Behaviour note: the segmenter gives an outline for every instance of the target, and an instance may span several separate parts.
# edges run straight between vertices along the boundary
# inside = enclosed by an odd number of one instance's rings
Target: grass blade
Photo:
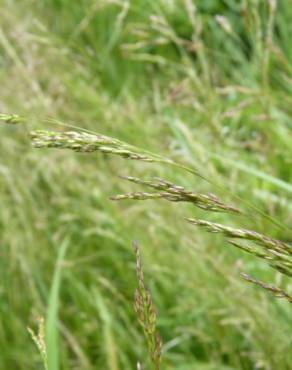
[[[50,294],[48,306],[46,325],[46,339],[48,362],[48,370],[56,370],[60,369],[58,335],[58,331],[57,327],[58,319],[59,295],[62,275],[62,263],[64,259],[69,243],[68,239],[65,239],[61,245],[59,250],[54,273]]]

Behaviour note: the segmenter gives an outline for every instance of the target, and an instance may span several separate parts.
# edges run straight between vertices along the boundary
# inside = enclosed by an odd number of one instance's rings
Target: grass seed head
[[[31,132],[32,145],[37,148],[47,148],[70,149],[79,152],[99,152],[116,155],[129,159],[151,162],[158,160],[150,154],[145,154],[142,150],[123,142],[110,137],[98,134],[91,134],[83,132],[70,131],[64,132],[57,132],[41,130]]]
[[[28,331],[38,350],[42,358],[43,364],[45,368],[45,370],[48,370],[47,350],[46,346],[45,337],[45,329],[44,320],[42,317],[38,318],[38,332],[36,333],[30,328],[28,328]]]
[[[136,257],[136,271],[138,286],[135,291],[134,298],[134,308],[139,322],[142,327],[147,341],[149,354],[155,370],[160,370],[161,355],[161,351],[162,343],[159,332],[158,332],[156,323],[157,321],[157,316],[155,308],[153,302],[150,290],[146,288],[144,278],[142,267],[140,251],[136,242],[133,242],[133,245]]]
[[[156,178],[152,180],[143,180],[135,177],[121,176],[122,179],[141,185],[153,188],[159,192],[154,193],[136,192],[118,195],[111,197],[112,200],[124,200],[128,199],[139,200],[158,199],[159,198],[174,202],[187,202],[191,203],[197,207],[207,211],[241,213],[237,208],[224,204],[218,197],[213,194],[203,194],[187,191],[184,187],[176,185],[168,181],[162,179]]]
[[[216,233],[221,233],[227,237],[249,240],[254,242],[259,245],[264,247],[286,255],[292,256],[292,247],[284,242],[274,239],[259,233],[255,231],[244,229],[238,229],[227,226],[220,224],[198,219],[187,218],[187,221],[192,224],[202,227],[205,227],[209,232]]]
[[[277,298],[283,298],[287,300],[291,303],[292,303],[292,296],[280,288],[270,285],[267,284],[259,280],[253,278],[247,274],[245,273],[241,273],[241,277],[245,280],[258,286],[270,292]]]
[[[207,221],[188,218],[187,221],[192,224],[202,227],[205,227],[209,232],[220,233],[229,238],[228,243],[249,253],[263,259],[273,268],[285,275],[291,277],[292,275],[292,248],[287,244],[281,241],[269,237],[254,231],[243,229],[237,229],[227,226]],[[234,239],[240,239],[244,241],[248,241],[254,243],[254,245],[248,245],[232,240]]]

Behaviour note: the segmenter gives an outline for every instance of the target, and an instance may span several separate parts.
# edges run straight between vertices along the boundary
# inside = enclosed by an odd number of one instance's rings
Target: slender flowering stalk
[[[270,292],[277,298],[283,298],[287,300],[291,303],[292,303],[292,296],[287,293],[281,289],[277,287],[269,285],[259,280],[253,278],[247,274],[243,273],[240,273],[241,277],[247,281],[256,285]]]
[[[176,185],[172,183],[158,178],[154,179],[157,181],[142,180],[138,178],[134,177],[124,176],[120,177],[131,182],[153,188],[154,189],[160,191],[155,193],[135,192],[113,196],[109,199],[116,200],[122,200],[129,199],[138,200],[159,199],[164,199],[173,202],[187,202],[191,203],[200,208],[205,210],[219,212],[226,212],[241,213],[237,208],[227,205],[220,201],[218,197],[213,194],[204,194],[196,193],[191,191],[187,191],[184,187]]]
[[[148,344],[148,348],[151,360],[155,370],[160,370],[161,354],[161,348],[162,344],[160,336],[157,330],[156,323],[157,317],[155,307],[154,307],[150,291],[145,286],[144,276],[142,268],[141,257],[139,249],[137,243],[133,242],[133,245],[136,257],[136,271],[138,283],[138,286],[135,292],[134,307],[138,320],[142,327]]]

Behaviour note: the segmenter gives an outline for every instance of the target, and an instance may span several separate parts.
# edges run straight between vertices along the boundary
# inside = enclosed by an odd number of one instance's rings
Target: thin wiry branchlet
[[[23,118],[16,114],[9,114],[1,113],[0,116],[0,121],[1,121],[7,124],[17,124],[23,122]]]
[[[210,211],[219,212],[228,212],[241,213],[238,209],[231,206],[227,205],[220,201],[218,197],[213,194],[203,194],[197,193],[190,191],[185,190],[185,188],[174,184],[165,180],[155,178],[155,181],[146,180],[142,180],[135,177],[123,176],[120,177],[124,179],[134,183],[150,187],[161,192],[153,193],[139,192],[135,192],[113,196],[110,198],[113,200],[120,200],[131,199],[138,200],[159,199],[159,198],[174,202],[188,202],[193,204],[199,208]]]
[[[277,298],[283,298],[287,300],[291,303],[292,303],[292,296],[280,288],[273,286],[267,284],[259,280],[253,278],[247,274],[245,273],[241,273],[242,278],[249,282],[254,284],[270,292]]]
[[[40,130],[31,132],[32,145],[37,148],[49,148],[70,149],[79,152],[99,152],[121,156],[125,158],[150,162],[158,161],[156,157],[149,154],[145,154],[137,148],[110,137],[98,134],[91,134],[83,132],[70,131],[64,132],[55,132]]]
[[[187,221],[192,224],[199,226],[204,227],[210,232],[217,233],[221,233],[228,237],[248,240],[257,243],[257,244],[266,248],[272,250],[281,254],[292,255],[292,247],[287,244],[283,242],[266,236],[257,232],[251,230],[241,229],[237,229],[227,226],[220,224],[198,219],[187,218]]]
[[[162,344],[160,336],[157,330],[156,323],[157,317],[155,308],[152,299],[150,291],[146,288],[144,280],[144,276],[142,268],[140,251],[136,242],[133,242],[133,247],[135,252],[136,258],[136,271],[138,283],[138,287],[135,292],[134,301],[134,309],[136,313],[138,320],[142,327],[147,341],[148,345],[149,354],[155,370],[160,370],[161,354],[161,348]]]

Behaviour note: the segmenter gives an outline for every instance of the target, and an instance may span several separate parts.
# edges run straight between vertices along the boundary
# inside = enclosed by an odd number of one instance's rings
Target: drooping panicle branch
[[[245,273],[240,273],[241,277],[245,280],[262,288],[270,292],[277,298],[283,298],[287,300],[291,303],[292,303],[292,296],[283,290],[277,287],[270,285],[267,284],[259,280],[253,278],[247,274]]]
[[[135,177],[125,176],[120,177],[134,183],[152,188],[158,191],[154,193],[142,192],[135,192],[113,196],[110,198],[113,200],[121,200],[130,199],[137,200],[160,199],[164,199],[173,202],[186,202],[191,203],[197,207],[208,211],[240,213],[240,211],[235,207],[224,204],[218,197],[213,194],[204,194],[188,191],[183,187],[162,179],[156,178],[152,180],[143,180]]]
[[[251,230],[241,229],[237,229],[227,226],[207,221],[188,218],[187,221],[192,224],[197,226],[206,228],[210,232],[217,233],[221,233],[228,238],[228,243],[240,249],[264,260],[273,268],[287,276],[292,277],[292,248],[290,245],[280,241]],[[240,243],[235,240],[240,239]]]
[[[279,253],[287,255],[292,255],[292,247],[284,242],[269,237],[254,231],[245,229],[238,229],[227,226],[220,224],[198,219],[187,218],[188,222],[197,226],[206,228],[209,232],[216,233],[221,233],[228,237],[238,239],[242,239],[252,241],[261,246],[269,250],[273,250]]]
[[[150,162],[159,161],[159,159],[154,155],[144,152],[140,149],[118,140],[110,137],[98,134],[91,134],[84,132],[69,131],[63,132],[56,132],[50,131],[39,130],[31,132],[32,145],[37,148],[47,148],[70,149],[79,152],[101,152],[107,154],[117,155],[125,158]]]

